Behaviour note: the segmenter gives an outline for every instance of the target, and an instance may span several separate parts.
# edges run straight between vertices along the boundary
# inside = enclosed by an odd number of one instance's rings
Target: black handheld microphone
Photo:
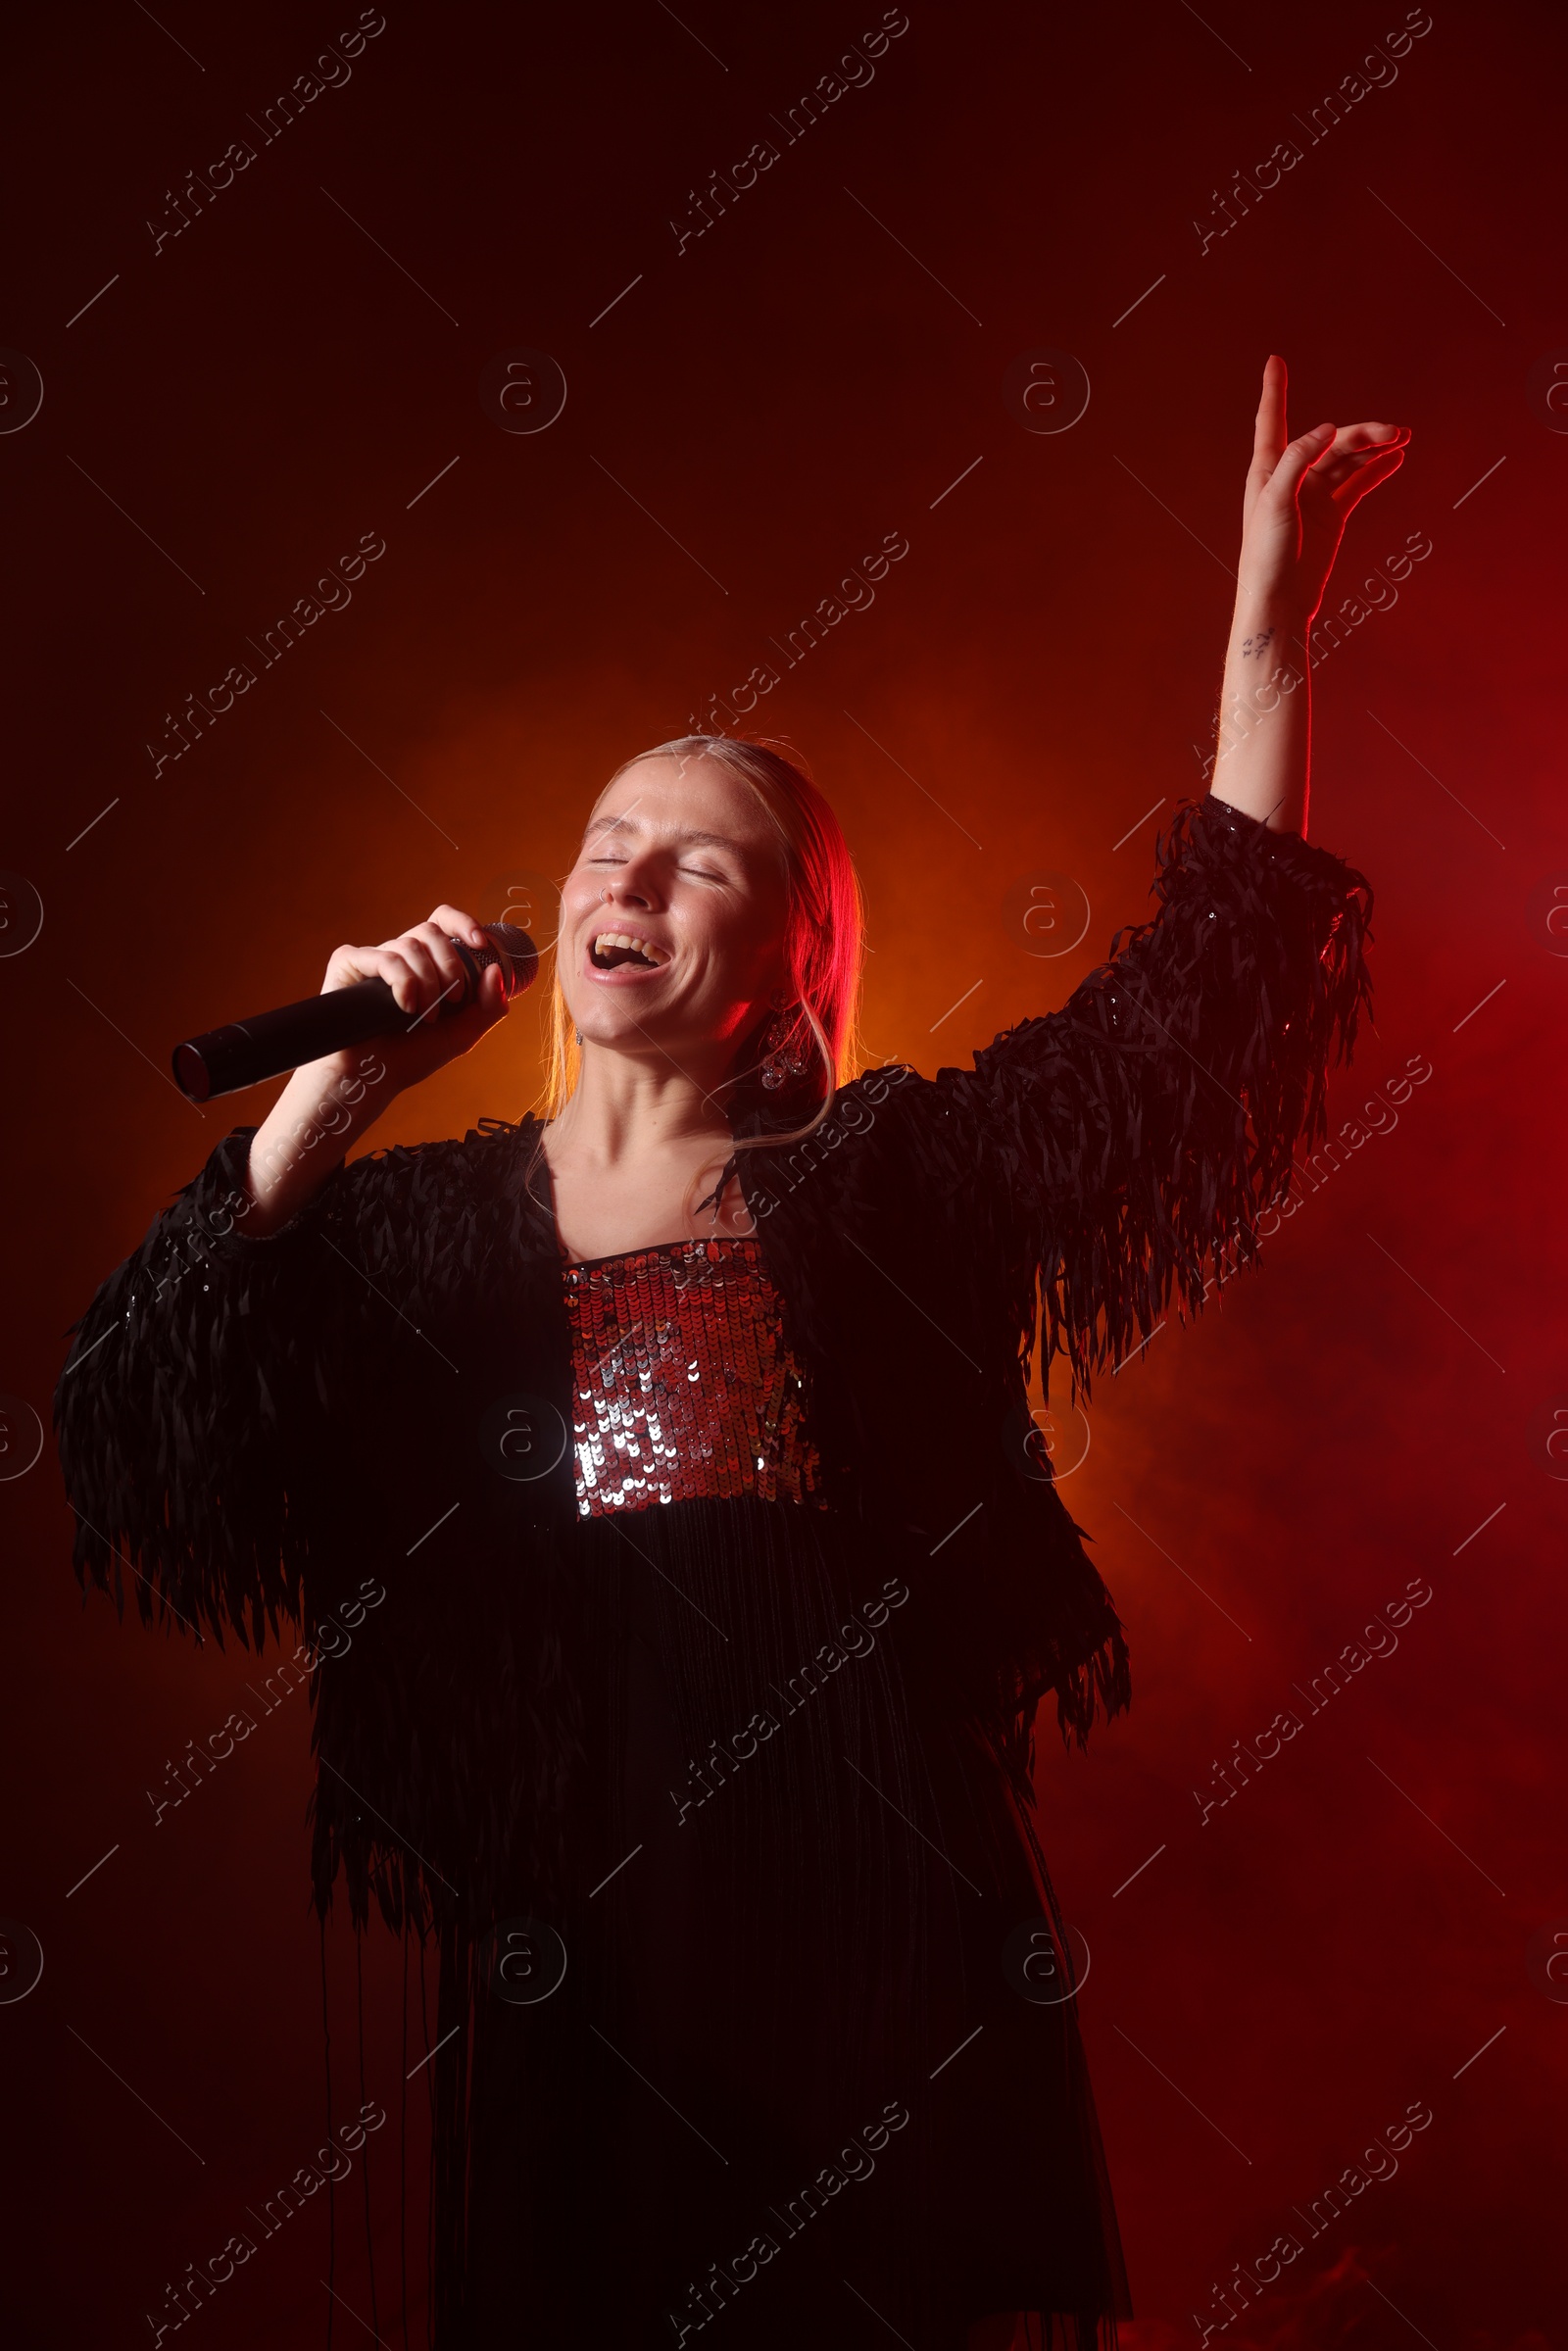
[[[387,982],[372,977],[194,1036],[173,1048],[172,1072],[181,1092],[197,1102],[264,1081],[305,1063],[377,1036],[406,1032],[417,1022],[402,1011]],[[466,982],[430,1010],[437,1018],[473,1003],[484,969],[498,964],[508,1002],[527,989],[537,976],[538,953],[528,934],[511,924],[479,925],[491,945],[476,950],[458,940],[451,941],[465,968]]]

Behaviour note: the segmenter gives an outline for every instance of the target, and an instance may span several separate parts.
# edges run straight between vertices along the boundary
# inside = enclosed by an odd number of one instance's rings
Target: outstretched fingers
[[[1330,493],[1343,515],[1348,514],[1369,493],[1404,465],[1403,441],[1391,449],[1374,449],[1361,459],[1361,463]]]
[[[1369,421],[1342,429],[1313,469],[1315,479],[1334,496],[1337,506],[1348,513],[1367,492],[1398,468],[1410,439],[1409,428]]]

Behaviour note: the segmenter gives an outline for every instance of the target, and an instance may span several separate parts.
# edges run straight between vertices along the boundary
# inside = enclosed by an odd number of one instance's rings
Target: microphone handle
[[[402,1011],[388,983],[372,977],[231,1023],[182,1042],[172,1053],[175,1081],[188,1098],[199,1102],[264,1081],[308,1062],[379,1036],[409,1031],[417,1021]],[[459,941],[452,942],[466,968],[466,986],[419,1017],[436,1019],[472,1002],[484,967],[500,963],[509,998],[529,986],[537,970],[537,953],[530,938],[513,925],[486,925],[495,943],[477,952]]]

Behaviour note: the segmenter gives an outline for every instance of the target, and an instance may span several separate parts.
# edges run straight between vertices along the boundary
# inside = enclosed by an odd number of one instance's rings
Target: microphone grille
[[[509,999],[523,992],[533,984],[538,971],[538,952],[532,937],[517,926],[499,922],[482,925],[485,934],[493,943],[506,981]]]

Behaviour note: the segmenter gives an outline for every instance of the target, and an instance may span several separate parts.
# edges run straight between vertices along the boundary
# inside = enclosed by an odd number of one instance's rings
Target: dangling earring
[[[799,1023],[782,1012],[769,1026],[763,1038],[764,1053],[761,1077],[762,1086],[769,1091],[777,1090],[789,1078],[801,1075],[807,1066],[807,1060],[801,1050],[798,1035]]]

